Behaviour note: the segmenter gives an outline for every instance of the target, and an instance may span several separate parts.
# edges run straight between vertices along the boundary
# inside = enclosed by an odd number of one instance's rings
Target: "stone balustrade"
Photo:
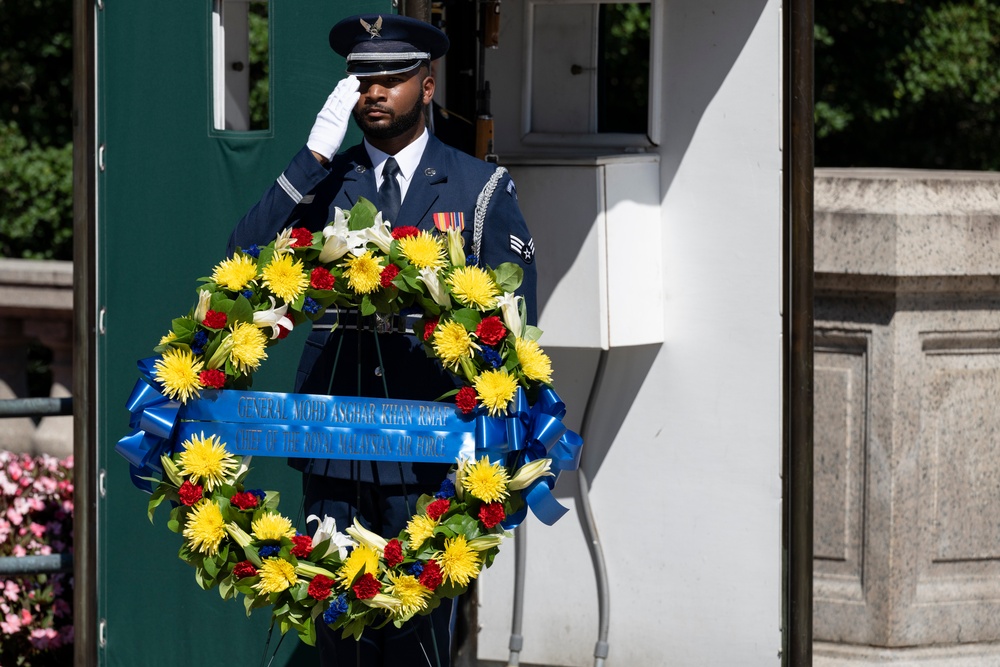
[[[1000,665],[1000,412],[996,404],[1000,391],[1000,174],[901,170],[818,170],[815,175],[815,539],[814,610],[815,664],[820,667],[888,664],[925,667]]]
[[[0,258],[0,399],[27,396],[27,368],[29,343],[35,340],[52,351],[52,384],[49,396],[68,397],[72,387],[73,321],[73,276],[72,263],[63,261],[41,261]],[[37,424],[30,418],[13,418],[0,421],[0,449],[21,452],[46,453],[61,457],[71,454],[73,446],[73,425],[71,416],[43,417]]]

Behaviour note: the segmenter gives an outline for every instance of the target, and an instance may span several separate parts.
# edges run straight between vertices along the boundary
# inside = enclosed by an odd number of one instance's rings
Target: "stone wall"
[[[40,261],[0,258],[0,399],[27,396],[27,374],[28,346],[31,341],[38,341],[52,352],[51,370],[53,379],[50,395],[54,397],[69,397],[72,385],[73,315],[72,311],[73,293],[72,262]],[[43,417],[38,423],[30,418],[0,419],[0,450],[53,454],[62,457],[72,454],[72,416]]]
[[[968,667],[1000,664],[1000,366],[1000,174],[901,170],[817,170],[815,188],[816,343],[815,362],[815,563],[814,594],[816,665],[904,665]]]

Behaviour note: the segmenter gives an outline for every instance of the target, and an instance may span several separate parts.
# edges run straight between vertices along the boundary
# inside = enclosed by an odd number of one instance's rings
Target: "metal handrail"
[[[4,399],[0,400],[0,419],[8,418],[29,417],[60,416],[73,414],[73,397],[52,398],[48,397],[37,397],[35,398],[26,398]]]
[[[11,576],[58,573],[63,572],[73,572],[73,556],[69,553],[59,553],[61,554],[22,556],[16,556],[0,557],[0,576]]]

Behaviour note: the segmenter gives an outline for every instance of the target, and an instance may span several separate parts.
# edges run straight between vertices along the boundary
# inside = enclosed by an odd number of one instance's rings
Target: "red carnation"
[[[303,227],[293,228],[291,236],[294,240],[291,247],[295,248],[300,247],[307,247],[312,245],[313,239],[313,234],[307,229]]]
[[[440,567],[434,559],[428,561],[424,564],[424,568],[418,580],[420,584],[432,591],[436,589],[442,582],[443,576]]]
[[[477,327],[475,333],[478,338],[487,345],[493,346],[500,342],[507,334],[507,330],[498,316],[491,316],[482,320]]]
[[[208,388],[220,389],[224,387],[226,376],[224,372],[218,369],[208,369],[200,372],[198,377],[201,385]]]
[[[281,340],[285,338],[290,332],[292,330],[285,327],[279,323],[277,324],[278,332],[277,339]]]
[[[478,515],[479,519],[487,529],[493,528],[498,524],[505,519],[505,514],[502,503],[492,503],[481,505]]]
[[[370,573],[365,573],[362,577],[357,580],[353,586],[353,590],[358,599],[363,600],[372,598],[380,592],[381,586],[380,582]]]
[[[407,237],[417,236],[419,233],[419,229],[414,226],[399,226],[401,227],[394,228],[391,233],[393,239],[399,239]]]
[[[387,543],[383,550],[383,554],[387,564],[391,567],[394,567],[398,565],[403,561],[402,546],[398,539],[395,538],[387,542]]]
[[[465,386],[459,390],[455,397],[455,404],[463,414],[468,414],[476,409],[478,396],[476,390],[470,386]]]
[[[307,535],[298,534],[290,538],[294,545],[291,551],[292,555],[298,558],[307,558],[312,550],[312,539]]]
[[[317,574],[310,583],[307,591],[308,595],[317,600],[323,600],[329,597],[334,580],[321,574]]]
[[[253,493],[247,492],[241,492],[233,495],[230,499],[231,504],[241,510],[248,510],[256,508],[259,503],[259,497]]]
[[[227,317],[225,313],[212,310],[208,310],[202,323],[205,327],[213,329],[220,329],[224,328],[227,322]]]
[[[440,319],[436,318],[426,322],[424,326],[423,339],[425,342],[432,337],[438,325]]]
[[[236,564],[233,569],[233,578],[237,580],[257,575],[258,571],[249,559]]]
[[[322,267],[315,267],[310,274],[310,284],[313,289],[331,290],[335,282],[335,277],[326,269]]]
[[[429,504],[426,509],[426,513],[429,518],[436,521],[447,512],[450,507],[450,501],[447,499],[438,499]]]
[[[203,495],[203,487],[200,485],[195,485],[186,479],[178,490],[181,503],[187,506],[192,506],[202,499]]]
[[[390,264],[381,271],[380,278],[381,286],[384,288],[388,288],[392,286],[392,282],[399,272],[399,268],[394,264]]]

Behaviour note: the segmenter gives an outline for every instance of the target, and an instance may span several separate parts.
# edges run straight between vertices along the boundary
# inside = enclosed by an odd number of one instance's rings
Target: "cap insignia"
[[[362,26],[370,36],[372,38],[381,37],[380,32],[382,24],[382,18],[380,15],[373,25],[369,23],[362,18],[360,22]]]

